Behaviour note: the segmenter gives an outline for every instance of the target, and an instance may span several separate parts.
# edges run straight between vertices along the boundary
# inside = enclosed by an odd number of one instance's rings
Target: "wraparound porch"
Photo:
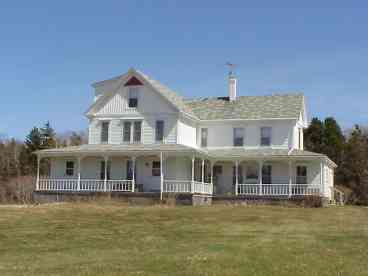
[[[321,158],[296,158],[292,156],[254,156],[250,158],[238,156],[228,156],[223,158],[191,149],[190,151],[154,151],[140,152],[134,151],[104,152],[100,154],[83,152],[52,155],[39,155],[39,163],[42,158],[51,158],[51,169],[48,176],[42,176],[38,175],[36,189],[41,191],[116,192],[158,192],[162,194],[169,193],[184,193],[210,195],[235,195],[280,196],[285,197],[311,195],[326,196],[329,192],[326,186],[327,175]]]

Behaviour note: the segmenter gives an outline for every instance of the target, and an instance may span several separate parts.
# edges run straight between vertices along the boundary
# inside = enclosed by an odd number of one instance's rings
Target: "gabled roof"
[[[228,98],[205,98],[201,99],[187,100],[186,103],[197,117],[202,120],[212,120],[235,119],[299,119],[301,112],[304,112],[304,98],[303,94],[286,94],[284,95],[256,96],[240,96],[234,101],[229,101]]]
[[[114,91],[110,91],[101,96],[87,111],[86,114],[89,115],[95,112],[115,94],[119,88],[127,82],[131,77],[135,77],[144,83],[148,84],[150,86],[179,111],[183,112],[197,119],[194,114],[191,110],[189,106],[184,103],[184,98],[180,96],[156,80],[151,78],[139,71],[132,68],[126,74],[107,80],[95,83],[91,86],[96,87],[104,83],[113,81],[118,82]]]

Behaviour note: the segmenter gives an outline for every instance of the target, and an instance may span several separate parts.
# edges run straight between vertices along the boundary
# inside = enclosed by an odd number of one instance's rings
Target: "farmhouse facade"
[[[233,73],[229,74],[228,87],[228,95],[224,97],[185,99],[157,81],[137,70],[131,69],[126,73],[120,76],[93,84],[94,92],[94,102],[86,113],[89,123],[89,141],[86,145],[37,151],[39,164],[42,158],[48,158],[52,161],[49,176],[40,176],[38,171],[36,190],[41,191],[60,191],[81,192],[86,191],[135,193],[139,192],[164,194],[171,193],[183,193],[213,196],[220,195],[243,196],[271,196],[286,197],[312,195],[318,195],[329,199],[333,198],[334,172],[335,165],[327,156],[303,150],[303,130],[308,126],[305,98],[302,94],[295,94],[260,96],[237,96],[237,80]]]

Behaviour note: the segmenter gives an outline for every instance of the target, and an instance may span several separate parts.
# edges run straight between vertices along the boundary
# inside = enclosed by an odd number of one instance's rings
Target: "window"
[[[128,107],[131,108],[137,108],[138,106],[138,96],[139,88],[137,87],[130,87],[129,90],[129,94]]]
[[[108,143],[109,137],[109,122],[102,122],[101,129],[101,143]]]
[[[243,146],[244,144],[244,128],[234,128],[233,131],[233,145],[236,146]]]
[[[123,125],[123,142],[126,143],[130,143],[131,137],[131,122],[129,121],[125,121]]]
[[[67,161],[66,164],[66,176],[73,176],[74,174],[74,162],[72,161]]]
[[[262,127],[261,130],[261,146],[270,146],[271,144],[271,136],[272,128],[270,127]]]
[[[156,126],[155,137],[155,141],[158,142],[163,142],[164,134],[164,121],[160,120],[156,121]]]
[[[246,179],[250,180],[254,180],[258,179],[258,168],[256,164],[249,164],[248,166],[247,164],[246,171]]]
[[[265,184],[272,184],[272,166],[270,165],[263,165],[262,170],[262,183]]]
[[[133,164],[132,160],[127,160],[126,165],[126,172],[127,180],[132,180],[133,178]]]
[[[296,169],[297,170],[296,175],[296,180],[297,184],[307,184],[307,167],[305,166],[297,166]]]
[[[100,179],[103,180],[105,179],[105,167],[106,163],[105,161],[101,161],[100,172]],[[107,163],[107,180],[110,180],[110,175],[111,163],[109,160]]]
[[[206,128],[201,128],[201,147],[207,147],[208,131],[208,129]]]
[[[160,176],[161,174],[161,166],[160,161],[153,161],[152,164],[152,176]]]
[[[141,141],[141,131],[142,125],[141,121],[135,121],[134,124],[133,141],[135,143],[140,143]]]

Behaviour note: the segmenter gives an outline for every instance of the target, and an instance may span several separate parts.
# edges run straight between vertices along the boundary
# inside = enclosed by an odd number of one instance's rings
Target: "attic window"
[[[134,76],[132,77],[126,82],[124,86],[134,86],[143,85],[143,83],[135,77]]]

